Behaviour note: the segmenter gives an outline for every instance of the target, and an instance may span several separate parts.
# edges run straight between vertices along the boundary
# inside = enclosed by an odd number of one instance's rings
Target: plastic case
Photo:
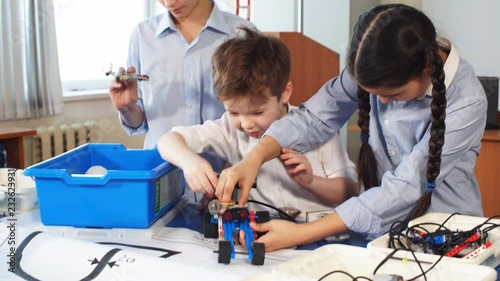
[[[40,211],[41,222],[46,225],[70,226],[94,228],[147,228],[170,209],[183,197],[185,188],[181,170],[161,158],[156,148],[151,150],[126,149],[122,144],[93,144],[89,143],[30,167],[25,170],[24,174],[35,178]],[[102,175],[85,175],[87,169],[97,165],[104,167],[108,170]]]
[[[373,273],[375,269],[388,254],[379,250],[339,244],[331,244],[322,247],[277,266],[273,268],[272,275],[267,279],[263,278],[249,279],[250,280],[318,280],[326,274],[336,270],[344,271],[350,274],[354,277],[363,276],[367,277],[373,280],[390,280],[392,279],[374,278]],[[497,275],[496,271],[491,268],[477,265],[459,264],[441,260],[434,268],[426,273],[427,281],[446,280],[453,280],[457,281],[484,280],[492,281],[496,280]],[[410,252],[398,252],[376,271],[377,275],[399,275],[403,277],[403,280],[408,280],[422,273],[417,263],[412,261],[414,258]],[[353,278],[339,272],[330,275],[321,280],[353,280]],[[421,266],[426,271],[432,264],[423,262]],[[421,277],[415,280],[425,280]],[[365,280],[361,278],[356,280]],[[416,258],[420,258],[419,254]]]
[[[14,214],[17,214],[38,208],[37,194],[34,180],[23,175],[23,170],[19,169],[5,168],[0,168],[0,215],[10,216]],[[12,203],[16,204],[13,207]]]
[[[488,248],[481,252],[476,257],[469,259],[464,259],[457,257],[443,257],[444,260],[448,260],[454,262],[469,264],[484,265],[494,268],[500,264],[500,226],[488,232],[488,238],[492,245]],[[460,215],[454,215],[443,225],[450,229],[469,230],[486,221],[489,218]],[[442,213],[429,213],[421,217],[415,219],[409,222],[409,226],[421,223],[428,222],[438,224],[434,227],[430,226],[425,226],[425,228],[432,232],[450,216],[450,214]],[[377,249],[382,250],[387,253],[391,252],[393,249],[388,248],[388,243],[389,235],[386,234],[368,243],[367,248]],[[436,255],[420,253],[424,261],[433,262],[440,257]],[[489,221],[496,224],[500,224],[500,219],[493,219]]]

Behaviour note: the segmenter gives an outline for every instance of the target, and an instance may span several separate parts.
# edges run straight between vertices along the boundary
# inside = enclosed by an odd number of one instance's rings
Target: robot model
[[[113,67],[112,64],[109,70],[105,72],[106,76],[114,76],[117,82],[121,82],[121,83],[129,81],[135,81],[133,80],[140,81],[147,81],[149,80],[149,76],[143,74],[133,73],[127,73],[125,69],[121,66],[116,73],[112,69]]]
[[[264,223],[270,220],[269,212],[265,211],[259,212],[250,211],[245,207],[241,207],[232,202],[221,202],[215,198],[208,205],[208,209],[204,214],[203,224],[204,228],[204,236],[207,238],[218,238],[218,262],[224,264],[229,264],[231,259],[235,259],[235,241],[239,241],[239,233],[241,229],[245,234],[245,241],[248,257],[252,265],[263,265],[265,258],[265,245],[254,241],[260,234],[253,231],[249,225],[250,222]],[[224,207],[225,211],[221,212]]]

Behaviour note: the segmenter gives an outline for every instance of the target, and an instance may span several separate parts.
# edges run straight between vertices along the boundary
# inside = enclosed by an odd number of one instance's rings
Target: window
[[[59,62],[63,91],[67,92],[106,89],[111,79],[104,74],[112,63],[115,69],[126,64],[130,34],[135,25],[146,18],[164,12],[165,8],[155,0],[57,0],[53,0],[55,12],[56,31],[58,43]]]

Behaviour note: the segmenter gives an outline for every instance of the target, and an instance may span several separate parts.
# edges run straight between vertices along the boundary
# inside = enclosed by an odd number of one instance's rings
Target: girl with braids
[[[257,241],[265,243],[267,251],[312,242],[333,234],[351,230],[373,238],[387,231],[392,223],[420,216],[428,211],[482,216],[481,198],[477,182],[473,171],[485,125],[487,103],[485,93],[470,64],[459,57],[456,48],[446,39],[437,37],[434,25],[427,16],[417,9],[400,4],[376,6],[359,17],[350,45],[346,70],[326,84],[298,110],[292,111],[272,125],[261,140],[243,160],[220,174],[216,194],[220,200],[229,200],[236,183],[242,188],[239,204],[244,205],[248,198],[248,193],[260,166],[265,162],[280,155],[282,148],[291,148],[300,152],[311,150],[332,137],[358,108],[362,143],[358,166],[359,180],[365,191],[357,197],[353,197],[337,207],[334,213],[313,222],[299,224],[278,220],[252,225],[256,231],[269,231]]]

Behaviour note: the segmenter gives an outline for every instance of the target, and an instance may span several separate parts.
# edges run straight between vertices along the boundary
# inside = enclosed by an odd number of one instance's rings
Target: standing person
[[[198,153],[211,151],[227,160],[231,164],[237,163],[258,143],[259,139],[272,123],[282,117],[290,110],[295,110],[288,103],[293,90],[290,80],[290,60],[289,51],[285,44],[277,38],[263,35],[249,29],[245,29],[246,37],[231,39],[221,45],[215,52],[213,59],[213,70],[215,89],[217,98],[226,108],[223,118],[188,127],[177,127],[160,138],[158,149],[163,158],[181,168],[188,184],[195,192],[214,194],[218,179],[212,168]],[[359,193],[359,188],[356,183],[355,165],[349,159],[346,151],[341,144],[339,136],[335,136],[315,149],[303,154],[286,149],[280,160],[275,159],[265,164],[259,172],[256,188],[252,189],[251,198],[256,201],[276,207],[291,207],[302,211],[300,219],[304,220],[306,212],[332,210],[334,206]],[[261,205],[252,205],[253,210],[263,209]]]
[[[211,71],[211,58],[215,49],[226,40],[237,35],[238,27],[245,26],[254,28],[253,24],[242,18],[222,11],[210,0],[164,0],[159,1],[168,11],[139,23],[131,34],[127,65],[131,66],[126,72],[147,74],[150,78],[148,82],[131,81],[123,83],[112,81],[109,87],[110,95],[114,105],[118,110],[123,129],[130,135],[146,133],[144,148],[153,148],[160,137],[174,126],[200,124],[207,120],[219,118],[225,110],[215,99]]]
[[[459,57],[457,49],[446,39],[437,37],[434,25],[427,16],[417,9],[400,4],[376,6],[359,17],[351,41],[347,59],[347,69],[327,83],[298,110],[293,111],[272,125],[258,144],[237,164],[223,171],[219,178],[216,194],[221,200],[228,200],[236,183],[242,188],[239,204],[245,203],[259,166],[279,155],[282,147],[289,147],[301,152],[307,151],[332,137],[358,108],[362,143],[358,165],[358,176],[366,191],[338,206],[335,213],[311,223],[295,224],[277,220],[254,226],[256,231],[269,231],[257,241],[265,243],[267,251],[315,241],[332,234],[351,230],[373,238],[388,230],[391,224],[396,221],[420,216],[428,211],[482,216],[481,198],[474,170],[485,125],[487,104],[485,93],[470,64]]]

